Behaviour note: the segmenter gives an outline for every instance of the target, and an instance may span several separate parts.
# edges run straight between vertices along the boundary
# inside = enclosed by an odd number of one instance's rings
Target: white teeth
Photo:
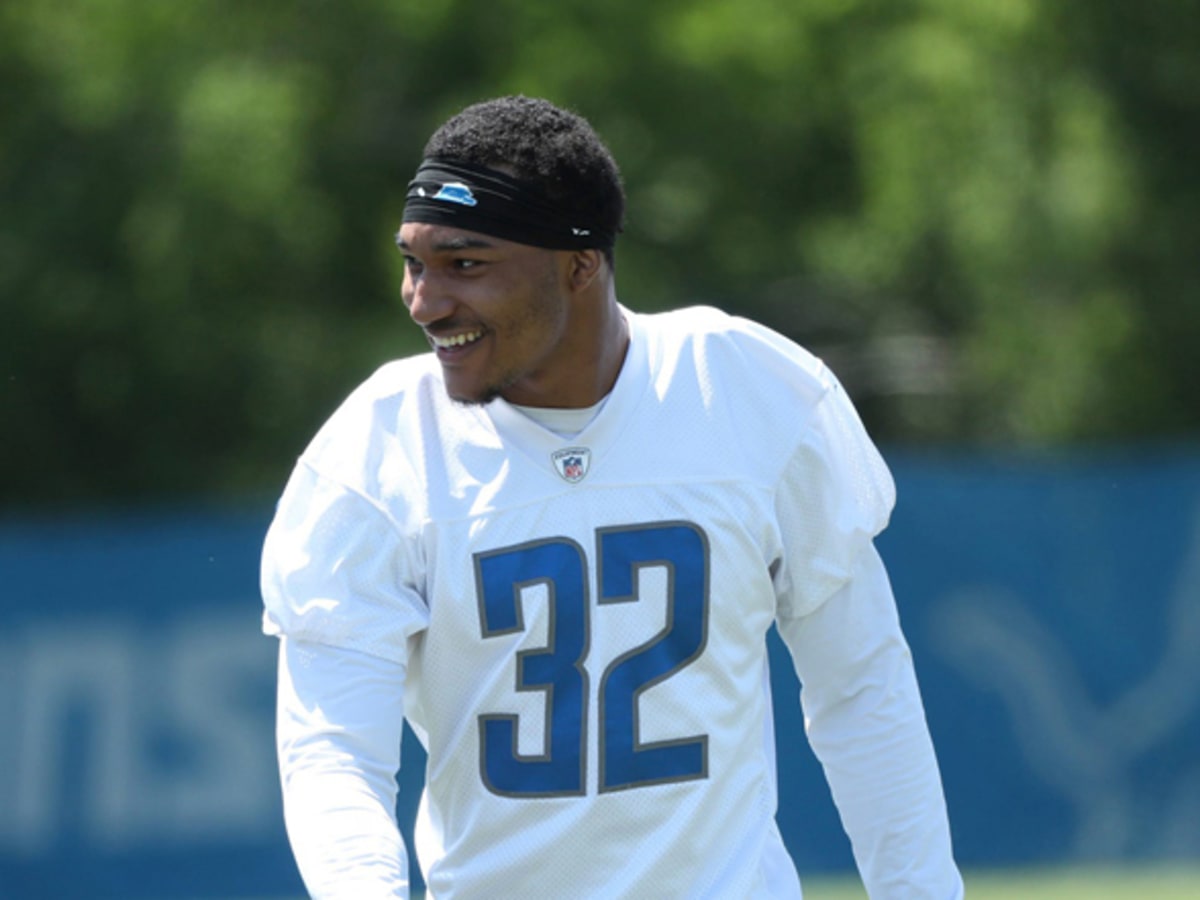
[[[446,348],[461,346],[475,341],[482,337],[483,331],[475,331],[477,332],[463,333],[447,337],[430,336],[435,347]]]

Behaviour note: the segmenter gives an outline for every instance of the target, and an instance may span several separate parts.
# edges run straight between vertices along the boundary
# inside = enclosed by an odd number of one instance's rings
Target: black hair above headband
[[[547,249],[611,249],[615,243],[616,233],[593,222],[580,221],[552,202],[533,185],[484,166],[440,158],[422,161],[408,187],[402,221],[444,225]]]

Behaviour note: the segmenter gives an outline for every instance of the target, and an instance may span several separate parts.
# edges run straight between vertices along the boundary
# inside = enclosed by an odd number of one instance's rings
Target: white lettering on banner
[[[18,703],[15,797],[11,822],[18,848],[35,853],[51,841],[60,811],[67,803],[79,809],[86,830],[101,833],[110,823],[127,818],[133,790],[130,768],[133,756],[133,661],[124,636],[107,624],[78,630],[53,631],[43,626],[30,629],[17,665],[25,672],[14,684],[24,692]],[[86,717],[89,741],[77,746],[67,746],[68,722],[72,715]],[[69,766],[86,775],[77,797],[67,796],[66,783]]]
[[[64,840],[110,851],[137,846],[273,838],[281,826],[272,729],[275,643],[260,634],[255,615],[243,610],[175,618],[162,627],[78,618],[53,625],[43,623],[9,633],[0,650],[0,711],[7,726],[0,733],[0,804],[10,812],[0,818],[0,849],[36,857]]]

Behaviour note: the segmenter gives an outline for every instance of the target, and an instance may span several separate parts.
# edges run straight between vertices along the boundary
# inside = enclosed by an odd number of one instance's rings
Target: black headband
[[[567,250],[600,248],[608,250],[614,246],[616,236],[613,231],[572,216],[546,197],[536,186],[483,166],[433,157],[422,162],[408,188],[402,221],[444,225],[485,234],[519,243],[548,249]]]

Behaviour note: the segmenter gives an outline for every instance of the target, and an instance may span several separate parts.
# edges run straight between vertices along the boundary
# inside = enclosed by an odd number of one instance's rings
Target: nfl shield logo
[[[577,447],[572,447],[557,451],[551,455],[556,469],[562,478],[571,483],[576,483],[582,480],[588,473],[591,452],[589,448]]]

